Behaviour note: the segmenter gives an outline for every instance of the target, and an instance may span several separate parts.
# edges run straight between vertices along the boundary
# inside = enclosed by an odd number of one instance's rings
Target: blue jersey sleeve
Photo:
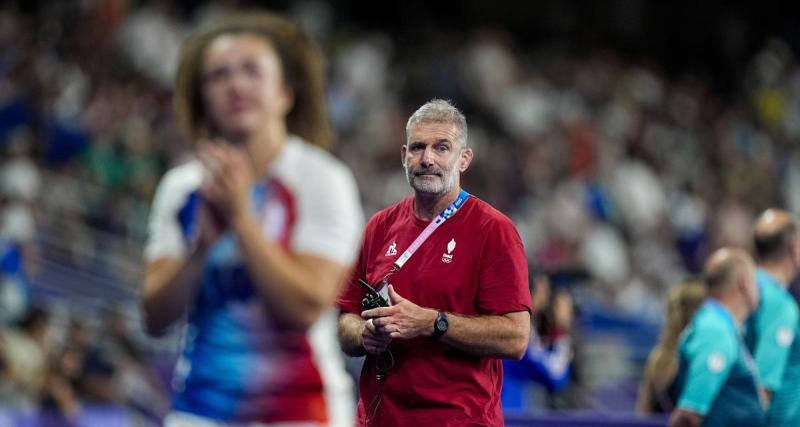
[[[756,338],[754,356],[755,363],[760,373],[763,386],[768,389],[774,391],[781,388],[789,354],[793,342],[796,337],[794,333],[799,317],[797,305],[789,294],[780,294],[774,303],[764,307],[759,313],[755,325],[756,329],[755,334]]]
[[[722,327],[696,329],[684,344],[683,355],[687,364],[686,382],[678,400],[678,408],[696,413],[705,416],[710,409],[713,402],[729,376],[737,357],[739,343],[733,332]]]

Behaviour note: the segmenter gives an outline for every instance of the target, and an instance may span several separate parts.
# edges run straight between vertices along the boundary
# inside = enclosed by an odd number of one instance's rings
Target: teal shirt
[[[759,394],[759,383],[757,371],[732,315],[719,303],[713,299],[708,299],[698,311],[683,333],[679,345],[679,368],[672,388],[677,397],[677,408],[697,413],[704,416],[703,426],[748,427],[755,427],[763,425],[764,413]]]
[[[752,353],[764,387],[773,392],[772,402],[767,413],[767,426],[800,426],[800,343],[796,338],[800,329],[800,311],[794,299],[789,293],[774,277],[760,268],[757,273],[757,282],[760,292],[759,309],[746,321],[746,330],[745,341],[748,348]]]

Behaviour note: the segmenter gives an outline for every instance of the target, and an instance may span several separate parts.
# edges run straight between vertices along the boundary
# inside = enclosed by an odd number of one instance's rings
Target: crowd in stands
[[[306,25],[326,51],[329,61],[329,110],[336,136],[335,152],[354,170],[367,216],[408,194],[399,159],[405,121],[412,107],[432,97],[450,99],[465,112],[470,128],[469,143],[478,154],[463,186],[512,217],[521,232],[530,263],[536,271],[579,270],[591,280],[579,293],[643,320],[660,321],[667,289],[698,272],[709,251],[722,245],[750,248],[754,214],[775,205],[800,213],[800,69],[791,50],[781,40],[772,40],[756,53],[734,93],[716,94],[710,81],[691,75],[669,75],[655,64],[641,63],[607,50],[580,53],[523,44],[502,30],[474,30],[463,33],[431,32],[424,45],[407,44],[383,32],[335,27],[336,11],[320,2],[299,2],[288,11]],[[219,1],[188,9],[166,2],[97,2],[55,2],[46,6],[0,7],[0,250],[0,300],[3,325],[0,394],[1,403],[18,407],[52,405],[68,416],[83,401],[129,403],[148,417],[159,417],[167,400],[131,401],[165,391],[146,364],[147,355],[117,326],[87,332],[79,319],[53,322],[53,307],[41,312],[29,282],[42,270],[40,240],[58,241],[76,265],[109,270],[114,257],[137,263],[145,233],[147,214],[156,183],[166,168],[184,160],[193,145],[179,131],[171,109],[171,85],[180,42],[188,29],[218,15],[235,2]],[[118,279],[135,286],[138,277],[129,275]],[[85,259],[101,260],[87,266]]]
[[[78,425],[84,407],[111,406],[129,408],[129,417],[143,425],[155,425],[166,413],[169,403],[168,394],[161,379],[148,359],[147,353],[133,338],[123,317],[117,312],[112,312],[102,320],[102,326],[77,317],[68,320],[61,311],[50,312],[34,306],[13,326],[3,328],[0,349],[0,405],[6,411],[30,413],[42,408],[57,425]]]

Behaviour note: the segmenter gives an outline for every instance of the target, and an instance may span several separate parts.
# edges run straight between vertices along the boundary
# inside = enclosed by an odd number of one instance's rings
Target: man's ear
[[[472,148],[467,147],[462,151],[459,162],[459,172],[463,173],[467,170],[470,165],[474,155]]]
[[[401,157],[401,165],[405,167],[405,160],[407,151],[407,147],[405,143],[404,145],[401,146],[401,153],[400,151]]]

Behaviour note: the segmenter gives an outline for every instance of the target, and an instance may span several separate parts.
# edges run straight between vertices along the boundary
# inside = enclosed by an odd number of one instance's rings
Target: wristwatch
[[[445,312],[440,311],[434,323],[434,328],[432,336],[433,339],[437,339],[446,333],[448,329],[449,323]]]

